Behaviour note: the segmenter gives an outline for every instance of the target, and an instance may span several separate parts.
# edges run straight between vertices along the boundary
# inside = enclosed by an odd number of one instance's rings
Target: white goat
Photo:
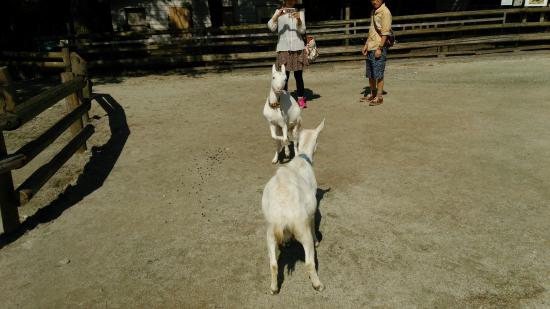
[[[279,290],[277,279],[278,273],[277,255],[276,253],[277,247],[292,237],[302,244],[305,252],[305,265],[315,290],[322,291],[324,287],[317,274],[315,262],[315,247],[318,243],[315,232],[315,216],[317,205],[316,193],[317,184],[312,165],[313,155],[317,147],[317,141],[319,134],[324,127],[324,119],[315,130],[302,130],[299,135],[300,153],[288,164],[279,168],[264,188],[262,199],[262,209],[267,225],[267,242],[271,271],[271,294],[277,294]]]
[[[272,66],[272,76],[270,92],[263,109],[263,114],[270,126],[271,135],[276,144],[276,151],[272,163],[274,164],[278,163],[278,155],[284,146],[287,157],[289,154],[288,147],[289,139],[294,142],[295,152],[297,154],[297,134],[301,124],[301,110],[295,99],[284,89],[286,82],[285,66],[282,64],[281,71],[277,71],[276,66]]]

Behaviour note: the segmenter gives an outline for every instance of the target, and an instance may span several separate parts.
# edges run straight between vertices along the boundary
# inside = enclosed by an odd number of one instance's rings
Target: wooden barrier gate
[[[86,141],[94,132],[94,127],[88,123],[88,111],[91,105],[91,83],[87,75],[86,63],[79,55],[64,48],[62,52],[50,56],[61,56],[63,66],[57,66],[65,70],[61,74],[62,83],[51,88],[23,102],[18,102],[10,75],[6,67],[0,67],[0,210],[2,221],[3,233],[13,232],[20,224],[18,208],[31,200],[40,189],[75,152],[82,152],[86,150]],[[67,104],[67,114],[60,120],[38,137],[11,154],[7,152],[4,136],[4,131],[16,130],[64,98]],[[73,136],[72,140],[46,164],[38,169],[17,188],[14,187],[11,171],[23,167],[38,155],[70,127]]]

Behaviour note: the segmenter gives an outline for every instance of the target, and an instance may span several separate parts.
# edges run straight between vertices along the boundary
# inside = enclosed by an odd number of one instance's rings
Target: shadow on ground
[[[366,86],[361,93],[362,94],[364,95],[362,96],[366,96],[370,94],[371,93],[371,89],[370,86]],[[388,92],[385,90],[383,90],[383,93],[381,94],[386,95]]]
[[[298,261],[305,262],[305,256],[303,246],[294,239],[280,247],[279,246],[280,252],[278,259],[278,286],[280,290],[284,281],[284,276],[285,266],[289,275],[293,273]],[[322,219],[322,215],[320,209],[320,205],[324,195],[332,189],[329,188],[325,190],[318,188],[316,192],[317,206],[315,217],[315,231],[318,241],[321,242],[323,237],[322,233],[318,230]],[[315,261],[316,269],[318,269],[319,265],[317,258],[317,254],[315,249]]]
[[[105,144],[91,149],[92,154],[89,161],[84,168],[82,173],[78,178],[76,184],[70,186],[53,201],[48,205],[40,209],[33,215],[29,217],[13,233],[0,235],[0,249],[18,239],[28,231],[32,230],[40,224],[52,221],[59,217],[66,210],[80,202],[82,199],[101,187],[111,172],[123,149],[130,134],[124,110],[120,104],[108,94],[94,94],[94,98],[99,105],[105,110],[108,116],[111,136]]]
[[[313,100],[321,98],[321,95],[317,93],[314,93],[313,90],[309,89],[310,88],[305,88],[304,91],[304,97],[309,101],[313,101]],[[297,98],[297,92],[296,90],[292,92],[291,91],[291,95]]]
[[[114,84],[121,83],[125,80],[132,77],[142,77],[154,75],[159,76],[173,76],[178,75],[195,78],[199,78],[204,75],[210,73],[226,73],[231,72],[234,70],[231,66],[223,65],[219,65],[214,67],[200,67],[180,68],[176,69],[170,68],[162,69],[162,68],[135,70],[127,71],[129,70],[118,70],[115,68],[105,72],[100,71],[94,72],[94,85]]]

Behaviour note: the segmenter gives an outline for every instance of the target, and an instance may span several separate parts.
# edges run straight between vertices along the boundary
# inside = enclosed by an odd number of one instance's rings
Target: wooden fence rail
[[[89,64],[90,68],[97,69],[118,67],[127,68],[166,66],[196,66],[213,65],[246,66],[262,65],[273,59],[276,35],[268,31],[265,24],[226,27],[194,32],[155,31],[144,33],[128,32],[106,35],[101,39],[83,39],[79,41],[80,53],[90,59]],[[485,51],[492,48],[507,49],[515,46],[533,48],[546,46],[542,42],[550,42],[546,30],[550,28],[550,8],[523,8],[511,9],[457,12],[403,16],[394,17],[393,28],[397,36],[398,43],[393,49],[391,57],[413,57],[417,54],[426,55],[426,46],[437,47],[436,55],[460,53],[459,49],[463,49],[469,53],[473,49],[478,48]],[[308,24],[308,34],[314,35],[321,52],[319,62],[361,58],[360,50],[370,25],[370,19],[354,19],[356,20],[332,21]],[[472,43],[471,37],[478,37],[477,43]],[[530,41],[530,46],[519,46]],[[358,57],[349,57],[353,54]]]
[[[270,32],[265,24],[254,24],[205,29],[193,31],[130,31],[96,34],[74,37],[58,37],[73,43],[78,53],[86,58],[90,69],[100,70],[118,67],[124,69],[164,66],[175,67],[210,66],[251,66],[262,65],[273,59],[277,36]],[[437,55],[460,54],[460,48],[469,51],[478,48],[484,52],[493,48],[502,50],[517,46],[521,48],[534,48],[546,46],[549,42],[546,31],[550,28],[550,8],[516,8],[510,9],[453,12],[402,16],[394,16],[393,29],[397,36],[397,43],[389,57],[413,57],[417,54],[421,56],[426,54],[426,46],[437,44]],[[319,62],[360,58],[360,50],[370,25],[370,18],[308,23],[308,34],[314,35],[321,52]],[[48,70],[67,70],[67,54],[63,52],[31,52],[27,53],[11,52],[0,52],[0,64],[10,64],[22,67],[31,66]],[[483,40],[494,36],[497,40],[491,40],[491,44],[478,44],[477,48],[471,41],[472,36]],[[529,35],[529,39],[524,41],[525,35]]]
[[[65,71],[61,73],[62,83],[51,88],[23,102],[16,102],[16,95],[12,93],[8,98],[4,97],[4,101],[11,101],[0,113],[0,212],[2,219],[2,228],[0,232],[8,233],[14,231],[20,224],[17,208],[30,201],[36,193],[59,169],[75,152],[86,150],[86,142],[94,131],[94,127],[87,123],[87,113],[91,105],[91,84],[87,75],[86,62],[77,54],[65,50],[58,54],[45,54],[39,53],[24,56],[50,57],[62,57],[63,61],[70,64],[64,67]],[[7,153],[4,135],[4,131],[17,129],[63,99],[67,101],[67,114],[38,137],[23,146],[12,154]],[[62,134],[71,127],[73,137],[70,142],[47,163],[31,174],[18,188],[14,188],[11,171],[24,167],[56,140]],[[0,85],[6,89],[10,86],[11,80],[7,67],[0,67]],[[17,53],[17,57],[22,55]]]

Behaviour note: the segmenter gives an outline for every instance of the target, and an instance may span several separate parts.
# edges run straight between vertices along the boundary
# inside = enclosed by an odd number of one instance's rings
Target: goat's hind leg
[[[304,249],[305,257],[305,265],[314,289],[318,291],[323,291],[325,287],[321,282],[318,276],[316,268],[315,259],[315,250],[314,239],[311,231],[307,229],[312,227],[306,227],[305,230],[301,231],[299,235],[296,235],[297,240],[301,243]]]
[[[313,242],[314,240],[314,246],[317,247],[319,246],[319,240],[317,238],[315,224],[315,216],[313,216],[313,218],[311,220],[311,225],[310,229],[312,234]]]
[[[277,242],[273,226],[269,226],[267,230],[267,242],[268,252],[270,263],[271,277],[271,281],[270,290],[272,295],[279,294],[278,276],[277,249]]]

